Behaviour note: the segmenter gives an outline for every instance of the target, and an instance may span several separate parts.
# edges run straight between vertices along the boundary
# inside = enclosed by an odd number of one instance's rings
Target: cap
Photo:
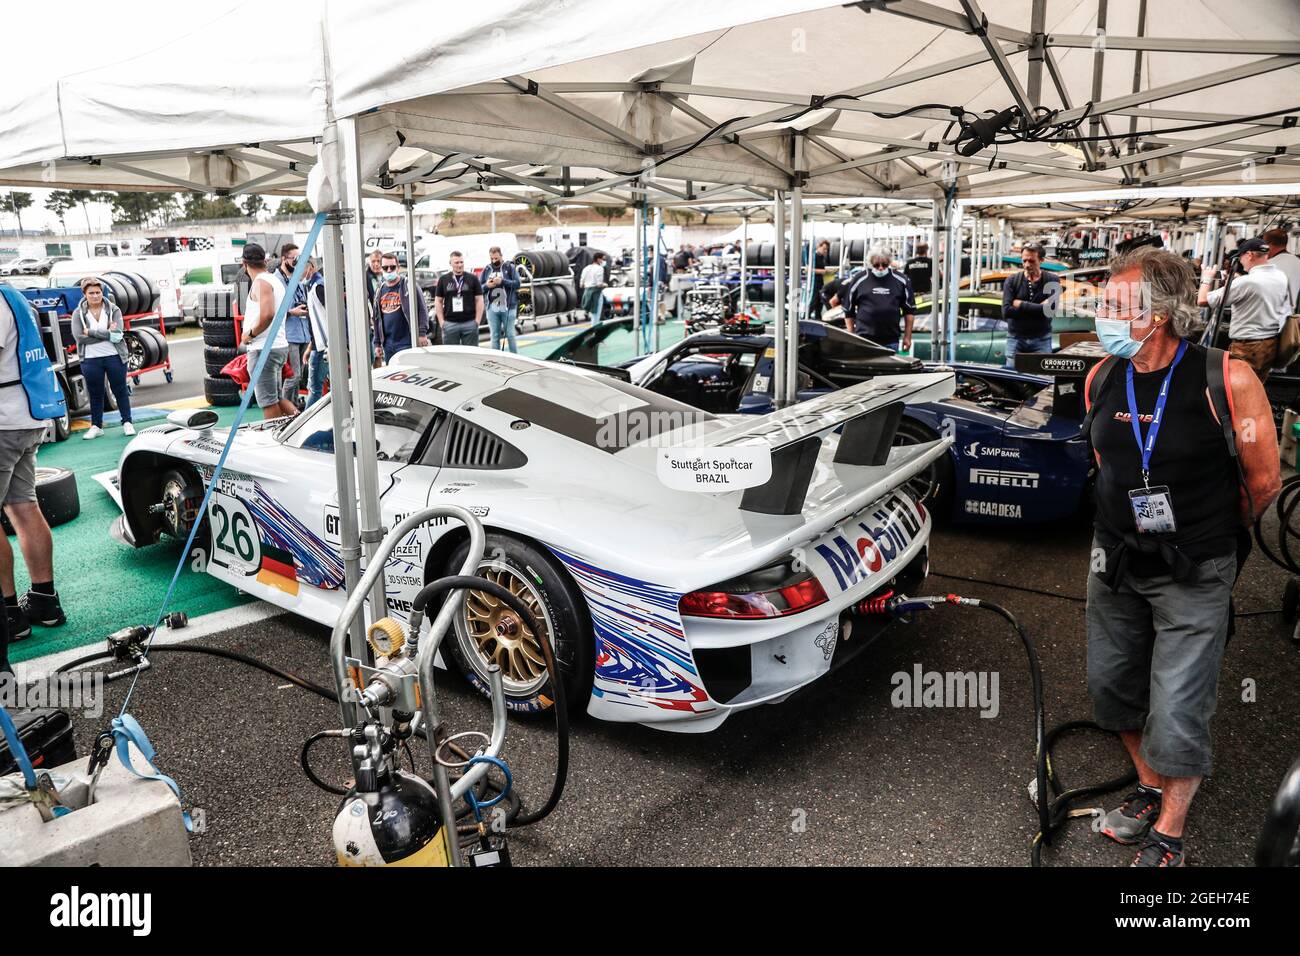
[[[1268,253],[1269,247],[1266,241],[1258,237],[1242,240],[1236,247],[1235,254],[1239,255],[1247,252],[1254,253]]]
[[[262,246],[256,243],[245,243],[241,257],[244,262],[256,265],[261,265],[265,263],[266,259],[265,251]]]

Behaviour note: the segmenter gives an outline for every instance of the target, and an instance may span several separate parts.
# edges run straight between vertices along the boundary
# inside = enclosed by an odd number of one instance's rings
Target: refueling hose
[[[567,780],[569,757],[569,719],[562,678],[549,641],[538,639],[553,691],[557,745],[557,760],[555,777],[548,797],[536,811],[524,813],[522,799],[514,786],[507,792],[506,826],[516,827],[534,824],[548,816],[558,805]],[[422,588],[412,603],[413,609],[423,612],[432,598],[452,590],[476,590],[493,594],[510,606],[535,636],[542,633],[528,608],[517,596],[501,585],[482,577],[457,575],[440,579]],[[150,652],[200,653],[244,663],[337,704],[337,694],[331,689],[242,653],[206,645],[173,644],[151,646]],[[346,737],[346,730],[330,729],[314,734],[305,741],[300,751],[300,766],[310,781],[325,792],[343,796],[347,790],[326,783],[310,768],[309,755],[314,744],[328,737]],[[60,667],[54,672],[60,674],[92,662],[115,657],[114,651],[106,650],[83,656]],[[503,789],[485,777],[476,788],[475,798],[483,805],[500,796]],[[458,821],[472,815],[472,805],[467,801],[456,813]],[[461,834],[478,833],[477,826],[457,826]],[[473,756],[453,746],[466,761]],[[422,728],[415,733],[424,739],[426,731]]]
[[[1031,844],[1031,866],[1040,866],[1042,845],[1051,845],[1055,833],[1071,818],[1071,804],[1076,800],[1117,790],[1136,781],[1136,770],[1101,784],[1067,790],[1056,773],[1051,756],[1052,747],[1058,737],[1071,731],[1087,729],[1109,733],[1094,722],[1083,720],[1066,722],[1049,731],[1045,730],[1045,704],[1041,666],[1035,644],[1026,630],[1009,610],[990,601],[950,594],[941,596],[875,598],[860,603],[856,609],[863,613],[886,613],[897,617],[946,605],[984,609],[1000,616],[1014,629],[1024,649],[1029,663],[1035,711],[1035,783],[1032,797],[1039,820],[1039,830]]]

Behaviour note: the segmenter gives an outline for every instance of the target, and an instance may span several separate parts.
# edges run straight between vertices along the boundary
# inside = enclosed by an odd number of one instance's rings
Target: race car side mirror
[[[202,431],[212,428],[219,421],[217,413],[209,409],[174,410],[167,417],[168,422],[183,428]]]

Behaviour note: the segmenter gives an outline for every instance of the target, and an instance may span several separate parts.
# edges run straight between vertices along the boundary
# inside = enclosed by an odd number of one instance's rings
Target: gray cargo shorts
[[[283,377],[283,367],[288,358],[288,348],[275,348],[273,349],[263,349],[270,354],[261,373],[253,384],[255,397],[259,407],[265,408],[276,405],[281,397]],[[251,376],[261,356],[258,351],[248,352],[248,368]]]
[[[1141,758],[1159,774],[1176,777],[1203,776],[1211,771],[1210,721],[1216,709],[1217,684],[1227,636],[1230,596],[1236,573],[1235,553],[1201,562],[1187,581],[1175,582],[1169,574],[1147,578],[1127,575],[1115,594],[1092,572],[1087,583],[1088,687],[1099,726],[1112,731],[1142,730]]]
[[[0,430],[0,503],[37,502],[36,485],[36,455],[45,435],[46,427],[31,429]]]

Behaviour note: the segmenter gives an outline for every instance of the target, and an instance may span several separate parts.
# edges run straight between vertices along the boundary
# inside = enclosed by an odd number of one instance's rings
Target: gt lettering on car
[[[832,578],[840,591],[845,591],[878,572],[906,551],[921,529],[922,520],[909,499],[896,495],[890,497],[882,506],[841,526],[817,542],[812,549],[814,569],[824,571],[819,576],[827,584]]]

